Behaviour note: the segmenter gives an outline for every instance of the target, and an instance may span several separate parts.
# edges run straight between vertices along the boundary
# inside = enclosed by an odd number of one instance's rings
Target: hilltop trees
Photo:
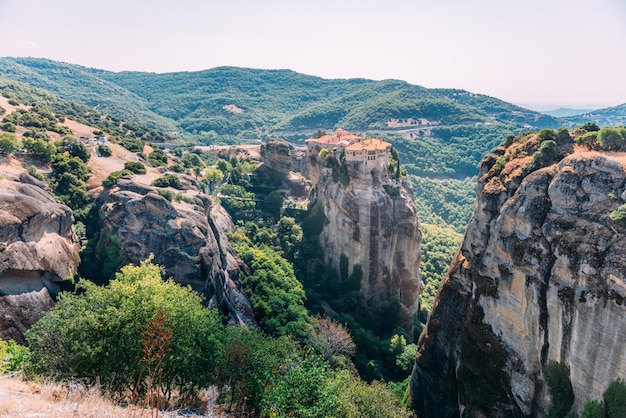
[[[6,132],[2,132],[4,133],[0,133],[0,154],[9,155],[13,153],[20,145],[19,141],[14,133]]]

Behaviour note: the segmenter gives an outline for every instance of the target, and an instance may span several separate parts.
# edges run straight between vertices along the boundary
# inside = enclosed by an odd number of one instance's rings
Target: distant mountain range
[[[140,72],[113,72],[37,58],[0,58],[0,75],[47,90],[62,98],[80,102],[108,114],[167,131],[178,131],[181,137],[208,142],[216,135],[226,135],[239,138],[263,138],[281,133],[291,133],[340,127],[352,130],[399,130],[431,125],[447,126],[456,125],[495,124],[521,129],[555,128],[560,125],[558,119],[487,96],[454,89],[429,89],[397,80],[372,81],[363,79],[331,80],[301,74],[288,70],[263,70],[228,67],[221,67],[202,71],[159,74]]]

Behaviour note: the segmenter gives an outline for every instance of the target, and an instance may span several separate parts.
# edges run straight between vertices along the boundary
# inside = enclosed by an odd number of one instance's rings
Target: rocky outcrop
[[[71,210],[66,206],[58,204],[42,187],[43,183],[25,174],[20,179],[6,177],[0,181],[0,339],[13,339],[23,344],[25,331],[53,306],[53,299],[67,279],[73,277],[80,261],[77,240],[72,228],[73,218]]]
[[[426,328],[420,339],[411,385],[413,404],[419,416],[465,416],[490,417],[547,416],[551,401],[541,366],[549,360],[565,363],[570,369],[576,411],[580,412],[585,401],[601,398],[604,390],[617,377],[626,378],[626,227],[610,218],[611,213],[626,200],[624,160],[593,152],[575,153],[560,150],[568,155],[555,164],[538,170],[523,178],[521,166],[531,158],[510,161],[503,169],[496,162],[509,150],[502,148],[484,162],[480,173],[475,209],[463,242],[440,289]]]
[[[296,148],[288,142],[281,139],[270,139],[260,147],[260,153],[263,164],[254,172],[255,180],[255,184],[262,184],[271,185],[285,190],[291,198],[300,199],[307,199],[309,194],[310,189],[307,179],[296,173],[301,171],[302,163],[302,159],[305,152],[303,149]]]
[[[137,185],[131,180],[119,180],[116,186],[106,197],[100,209],[100,219],[104,230],[121,240],[120,256],[123,264],[132,263],[136,264],[154,254],[154,262],[165,267],[166,276],[183,285],[188,285],[205,294],[209,305],[218,307],[231,323],[244,324],[254,324],[254,318],[250,304],[240,285],[240,270],[247,268],[235,254],[227,240],[224,232],[233,223],[219,218],[226,216],[225,212],[211,211],[213,207],[208,196],[195,191],[185,193],[187,201],[171,202],[158,194],[153,187]]]
[[[421,232],[409,184],[401,185],[386,180],[384,185],[381,177],[374,175],[361,176],[355,172],[348,173],[349,180],[346,185],[334,178],[331,168],[323,168],[316,187],[318,197],[322,202],[326,222],[320,235],[320,239],[326,263],[336,269],[339,279],[341,279],[341,263],[348,263],[348,277],[361,270],[360,290],[369,308],[373,308],[397,295],[401,306],[400,319],[402,327],[412,334],[415,315],[419,308],[419,296],[422,286],[419,268]]]
[[[260,154],[264,164],[273,170],[282,174],[288,174],[293,171],[293,156],[294,146],[288,142],[281,139],[271,139],[260,146]]]

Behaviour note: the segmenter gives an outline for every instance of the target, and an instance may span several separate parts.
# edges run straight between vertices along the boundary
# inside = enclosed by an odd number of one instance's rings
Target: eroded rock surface
[[[345,186],[333,179],[332,170],[323,168],[317,187],[318,196],[322,201],[327,222],[319,236],[326,262],[340,272],[341,257],[345,257],[349,264],[348,275],[353,274],[356,266],[362,271],[360,290],[369,308],[373,308],[397,295],[400,300],[400,319],[402,327],[412,334],[415,315],[419,308],[419,296],[422,286],[419,268],[420,258],[421,231],[413,202],[413,198],[409,184],[402,185],[387,181],[388,193],[385,189],[379,177],[368,174],[364,176],[356,172],[350,172],[350,182]]]
[[[208,196],[196,191],[189,191],[185,193],[190,202],[171,202],[158,194],[153,187],[136,185],[132,180],[120,180],[115,188],[106,197],[100,211],[100,218],[104,229],[121,240],[121,256],[123,264],[132,263],[136,264],[154,254],[154,263],[165,266],[166,276],[183,285],[188,285],[205,294],[210,306],[216,306],[232,323],[247,324],[255,323],[250,303],[243,292],[240,282],[240,272],[247,267],[235,254],[225,236],[225,232],[233,223],[221,218],[228,216],[224,212],[212,211],[213,206]]]
[[[425,331],[421,336],[411,386],[414,407],[420,416],[453,416],[464,412],[472,416],[504,417],[525,416],[546,416],[551,402],[541,365],[550,359],[569,365],[575,398],[575,409],[579,414],[585,401],[602,398],[602,393],[616,377],[626,378],[626,226],[611,220],[610,214],[625,201],[625,173],[622,161],[597,153],[588,152],[568,155],[556,164],[540,169],[523,178],[520,167],[509,164],[500,175],[494,173],[495,158],[486,161],[480,172],[476,206],[462,245],[440,290]]]
[[[53,304],[53,298],[67,278],[74,275],[80,262],[78,241],[72,229],[73,219],[71,210],[66,206],[58,204],[42,187],[43,185],[35,179],[24,174],[21,179],[6,177],[0,181],[0,339],[13,339],[20,343],[25,343],[24,332],[42,316]]]

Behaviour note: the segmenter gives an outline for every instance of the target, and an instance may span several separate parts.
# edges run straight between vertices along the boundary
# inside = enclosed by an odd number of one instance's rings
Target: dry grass
[[[156,411],[136,406],[123,407],[102,396],[97,388],[87,388],[80,386],[70,386],[54,383],[39,383],[25,380],[19,377],[10,377],[2,376],[0,380],[0,418],[8,417],[55,418],[80,417],[90,418],[127,417],[144,418],[156,416]],[[196,415],[184,414],[185,417],[201,416],[216,417],[226,417],[215,406],[213,402],[207,402],[207,412],[202,415]],[[159,412],[158,416],[166,418],[180,417],[184,415],[176,412]]]

